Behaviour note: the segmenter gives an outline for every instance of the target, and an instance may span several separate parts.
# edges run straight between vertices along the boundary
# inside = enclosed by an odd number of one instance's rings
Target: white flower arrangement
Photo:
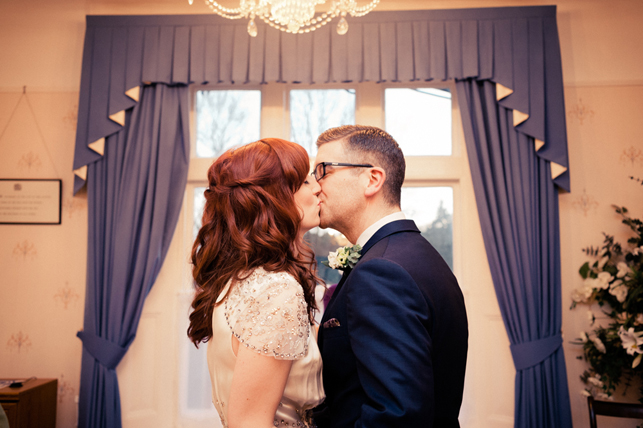
[[[643,224],[640,220],[628,217],[626,208],[615,207],[617,213],[621,215],[623,224],[627,225],[634,233],[625,246],[615,241],[614,237],[605,234],[604,245],[599,248],[591,247],[582,251],[598,259],[593,263],[589,262],[584,263],[579,272],[583,280],[582,286],[572,292],[572,309],[579,304],[590,304],[597,303],[610,320],[608,326],[598,326],[588,332],[581,332],[580,337],[575,343],[583,346],[584,359],[589,363],[589,369],[580,377],[587,386],[582,395],[593,395],[599,398],[610,399],[617,386],[622,382],[628,385],[633,377],[643,378],[643,367],[640,363],[643,356]],[[592,326],[595,320],[593,313],[587,315]],[[643,387],[641,387],[640,399],[643,403]]]
[[[362,246],[358,245],[351,246],[340,247],[334,252],[329,252],[328,261],[321,262],[325,265],[333,269],[341,270],[352,269],[357,263],[361,255]]]

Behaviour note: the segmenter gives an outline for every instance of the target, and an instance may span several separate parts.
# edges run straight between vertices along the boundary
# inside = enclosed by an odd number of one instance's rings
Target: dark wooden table
[[[0,403],[6,413],[10,428],[55,428],[56,422],[57,392],[57,379],[33,379],[24,383],[22,387],[15,388],[5,387],[0,389]]]

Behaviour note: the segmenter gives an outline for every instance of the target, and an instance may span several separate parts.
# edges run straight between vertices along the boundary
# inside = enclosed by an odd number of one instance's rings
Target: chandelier
[[[356,17],[364,16],[374,9],[381,0],[372,0],[366,5],[358,7],[356,0],[332,0],[330,10],[315,17],[315,5],[324,4],[326,0],[241,0],[238,8],[227,8],[222,6],[214,0],[204,0],[211,10],[219,15],[229,19],[249,18],[248,31],[251,37],[256,37],[258,32],[254,18],[259,18],[272,27],[285,32],[297,34],[308,33],[325,25],[337,16],[341,16],[337,25],[337,34],[344,35],[348,30],[348,24],[345,18],[347,14]],[[190,6],[194,0],[188,0]]]

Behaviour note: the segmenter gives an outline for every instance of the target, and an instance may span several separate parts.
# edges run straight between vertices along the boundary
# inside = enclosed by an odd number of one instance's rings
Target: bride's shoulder
[[[225,316],[231,331],[242,344],[263,354],[268,354],[280,359],[299,359],[307,353],[307,341],[310,331],[307,313],[307,308],[302,288],[291,274],[280,272],[267,272],[262,268],[258,268],[236,284],[225,303]]]
[[[290,292],[301,290],[301,287],[297,280],[290,274],[286,272],[271,272],[267,271],[262,267],[258,267],[251,272],[245,279],[236,284],[236,288],[241,292],[248,294],[262,294],[268,292],[270,293],[292,291]]]

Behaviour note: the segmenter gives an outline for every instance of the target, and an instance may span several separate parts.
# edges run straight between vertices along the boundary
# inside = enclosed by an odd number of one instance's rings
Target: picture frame
[[[0,225],[61,225],[62,213],[62,179],[0,179]]]

